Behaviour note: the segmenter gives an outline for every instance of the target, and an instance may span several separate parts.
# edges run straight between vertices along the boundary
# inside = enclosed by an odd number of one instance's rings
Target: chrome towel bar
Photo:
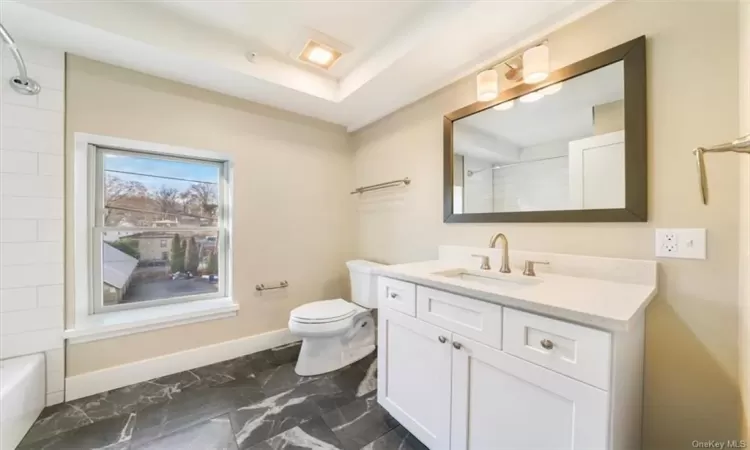
[[[723,153],[730,152],[750,154],[750,134],[739,138],[731,142],[718,145],[706,148],[700,147],[693,150],[693,154],[695,155],[699,178],[700,188],[702,200],[704,205],[708,205],[708,183],[704,158],[704,153]]]
[[[259,284],[255,286],[256,291],[259,291],[272,290],[285,288],[289,286],[289,284],[286,280],[282,280],[277,286],[266,286],[263,284]]]
[[[365,186],[356,188],[354,191],[350,192],[350,194],[360,194],[371,191],[393,187],[396,187],[402,185],[408,185],[412,182],[408,177],[406,178],[367,186]]]

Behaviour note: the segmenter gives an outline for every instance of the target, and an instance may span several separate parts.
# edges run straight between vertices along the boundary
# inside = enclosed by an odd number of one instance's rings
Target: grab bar
[[[286,280],[282,280],[277,286],[266,286],[263,284],[259,284],[255,286],[256,291],[259,291],[272,290],[285,288],[289,286],[289,284]]]

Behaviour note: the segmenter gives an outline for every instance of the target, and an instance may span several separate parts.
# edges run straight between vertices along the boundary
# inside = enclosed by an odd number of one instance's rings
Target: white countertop
[[[428,261],[377,267],[373,270],[376,274],[490,302],[593,326],[613,331],[628,329],[633,320],[641,313],[656,294],[656,284],[643,284],[588,278],[537,271],[537,278],[542,282],[507,286],[495,286],[433,274],[437,272],[462,268],[456,262],[443,260]],[[515,268],[514,275],[523,276]]]

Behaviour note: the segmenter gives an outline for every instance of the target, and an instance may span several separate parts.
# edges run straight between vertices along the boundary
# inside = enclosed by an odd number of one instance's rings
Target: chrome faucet
[[[489,246],[491,248],[495,248],[498,239],[502,241],[503,248],[503,252],[501,266],[498,272],[505,273],[511,273],[511,270],[509,266],[509,250],[508,241],[505,235],[501,233],[497,233],[491,238]]]

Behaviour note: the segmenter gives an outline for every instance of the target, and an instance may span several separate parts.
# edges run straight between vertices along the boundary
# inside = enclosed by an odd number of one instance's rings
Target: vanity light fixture
[[[497,97],[499,92],[498,75],[497,71],[493,68],[491,69],[485,70],[479,73],[476,78],[477,88],[477,101],[490,101]]]
[[[530,84],[539,83],[548,77],[549,73],[549,49],[545,42],[541,44],[528,49],[523,54],[523,79],[525,83]]]
[[[509,110],[514,106],[515,102],[515,100],[509,100],[505,102],[504,102],[493,107],[493,109],[500,111],[505,111]]]
[[[519,98],[519,101],[523,103],[531,103],[537,101],[545,96],[539,91],[535,91],[528,94],[524,95]]]
[[[545,96],[552,95],[560,91],[562,87],[562,82],[548,86],[538,91],[540,93]]]
[[[299,54],[298,59],[324,69],[328,69],[341,57],[342,53],[339,51],[310,39],[305,45],[301,53]]]
[[[516,53],[495,65],[478,73],[476,77],[477,91],[476,100],[482,102],[490,101],[496,98],[500,91],[499,74],[502,74],[505,79],[513,85],[522,81],[528,84],[533,84],[541,82],[549,76],[549,51],[546,40],[522,52]],[[513,107],[512,101],[493,107],[498,110],[506,110]],[[561,86],[551,87],[548,95],[557,92]],[[533,96],[531,101],[539,100]]]

